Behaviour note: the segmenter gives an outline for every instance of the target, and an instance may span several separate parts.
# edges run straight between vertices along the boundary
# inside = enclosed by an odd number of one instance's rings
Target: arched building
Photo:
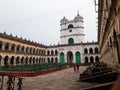
[[[52,63],[78,63],[76,64],[85,63],[90,63],[99,62],[99,58],[100,56],[99,51],[99,47],[97,42],[89,42],[85,43],[84,38],[85,37],[84,30],[83,21],[83,17],[78,14],[77,15],[73,20],[69,20],[64,17],[62,18],[60,22],[61,30],[60,28],[61,37],[60,35],[61,43],[58,45],[48,46],[42,45],[38,43],[32,42],[25,39],[19,38],[17,36],[15,37],[11,35],[7,35],[6,33],[0,33],[0,64],[1,66],[6,65],[24,65],[33,64]]]
[[[61,37],[60,35],[61,43],[58,45],[52,46],[48,46],[47,51],[48,52],[47,57],[48,57],[48,61],[51,62],[50,60],[53,58],[54,60],[53,60],[55,63],[55,58],[57,58],[58,61],[56,62],[63,63],[78,63],[76,64],[85,63],[90,63],[99,62],[99,56],[100,58],[99,50],[99,46],[97,42],[89,42],[85,43],[84,39],[85,35],[84,32],[84,28],[83,23],[84,25],[83,17],[78,14],[77,15],[73,20],[69,20],[65,17],[64,16],[62,20],[61,18],[60,24],[61,28],[60,31]],[[56,54],[55,55],[55,50],[58,53]],[[51,53],[53,52],[54,54]]]
[[[31,64],[36,64],[45,63],[46,57],[46,51],[47,47],[34,42],[28,41],[26,39],[24,40],[21,38],[11,36],[13,35],[8,35],[5,33],[0,33],[0,64],[1,66],[8,65],[17,65],[26,64],[24,65]]]

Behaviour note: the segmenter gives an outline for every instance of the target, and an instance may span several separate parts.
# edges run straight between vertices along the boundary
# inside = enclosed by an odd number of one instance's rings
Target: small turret
[[[79,22],[83,21],[83,17],[79,15],[79,11],[77,15],[74,19],[75,22]]]
[[[61,25],[62,24],[66,24],[68,22],[68,18],[67,20],[65,16],[64,15],[63,19],[60,20]]]

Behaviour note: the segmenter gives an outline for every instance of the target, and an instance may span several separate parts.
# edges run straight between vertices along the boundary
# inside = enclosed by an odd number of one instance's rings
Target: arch
[[[27,46],[26,51],[27,54],[29,52],[29,48]]]
[[[35,53],[35,48],[33,48],[33,53]]]
[[[99,57],[97,55],[95,58],[95,62],[99,62]]]
[[[41,54],[41,50],[39,50],[39,54]]]
[[[33,59],[33,64],[35,64],[35,56]]]
[[[11,49],[11,51],[15,51],[15,44],[12,44]]]
[[[92,55],[90,58],[90,63],[94,63],[94,59]]]
[[[23,45],[21,51],[24,52],[25,47]]]
[[[69,38],[68,40],[68,44],[74,44],[74,39],[73,38]]]
[[[88,57],[85,57],[85,64],[89,63],[88,62]]]
[[[47,58],[48,62],[49,64],[50,62],[50,58]]]
[[[7,56],[5,56],[4,61],[4,65],[8,65],[8,61],[9,57]]]
[[[93,49],[91,47],[89,50],[90,55],[91,54],[93,53]]]
[[[47,53],[48,57],[50,55],[50,51],[48,49]]]
[[[38,49],[36,49],[36,54],[38,54]]]
[[[20,61],[19,62],[20,58],[19,55],[16,59],[16,65],[18,65]]]
[[[81,56],[80,52],[76,52],[76,64],[80,64],[81,62]]]
[[[51,61],[51,63],[54,63],[54,58],[52,56]]]
[[[70,24],[69,23],[68,28],[73,28],[73,26],[74,25]]]
[[[86,54],[88,53],[88,49],[86,47],[84,50],[85,55]]]
[[[98,47],[95,47],[95,53],[98,53]]]
[[[12,56],[10,62],[11,65],[14,65],[14,56]]]
[[[73,63],[73,53],[70,51],[68,51],[67,54],[67,62],[68,64]]]
[[[24,64],[24,57],[22,57],[21,60],[21,64]]]
[[[38,58],[36,58],[36,64],[38,64]]]
[[[9,43],[6,43],[5,46],[5,51],[8,51],[9,49]]]
[[[32,64],[32,57],[30,57],[29,62],[29,64]]]
[[[41,50],[41,55],[43,55],[43,50]]]
[[[60,54],[60,63],[63,63],[61,64],[65,63],[64,58],[64,53],[62,51]]]
[[[26,57],[25,62],[26,66],[28,63],[28,57]]]
[[[58,58],[56,56],[55,61],[55,63],[58,63]]]
[[[30,48],[30,55],[32,52],[32,48]]]
[[[51,55],[54,55],[54,51],[52,49],[51,51]]]
[[[55,55],[58,55],[58,51],[56,49],[55,51]]]
[[[17,52],[21,51],[20,50],[20,45],[18,45],[17,48]]]
[[[2,50],[2,41],[0,41],[0,50]]]

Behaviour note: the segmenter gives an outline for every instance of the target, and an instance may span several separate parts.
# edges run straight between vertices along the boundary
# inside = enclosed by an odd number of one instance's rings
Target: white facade
[[[73,20],[69,20],[64,17],[63,16],[63,20],[62,18],[60,24],[61,22],[60,26],[61,24],[61,31],[60,29],[61,37],[60,35],[61,40],[61,44],[69,44],[69,39],[72,38],[74,43],[79,43],[84,42],[84,36],[85,36],[84,32],[83,17],[78,14]]]
[[[47,60],[50,62],[55,62],[57,61],[55,60],[59,60],[57,62],[59,63],[80,63],[78,64],[83,63],[91,63],[98,62],[99,60],[99,55],[100,57],[99,51],[99,47],[97,42],[89,42],[85,43],[84,39],[85,35],[84,32],[83,17],[78,14],[73,20],[69,20],[65,18],[67,17],[63,17],[63,19],[61,19],[60,24],[61,28],[60,33],[61,33],[60,37],[61,41],[60,45],[53,46],[49,46],[47,49]],[[51,52],[55,51],[53,52],[57,51],[57,54],[55,54],[51,53],[50,55],[50,52]]]

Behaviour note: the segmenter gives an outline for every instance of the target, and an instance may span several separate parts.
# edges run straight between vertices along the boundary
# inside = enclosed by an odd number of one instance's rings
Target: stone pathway
[[[78,73],[74,73],[73,68],[70,68],[59,71],[53,73],[45,74],[47,75],[42,75],[35,77],[30,78],[29,76],[29,78],[25,78],[23,85],[24,85],[23,88],[23,90],[83,90],[81,89],[87,87],[85,86],[89,86],[92,84],[80,82],[77,82],[79,78],[79,73],[81,73],[86,67],[81,66],[80,68],[80,72]]]
[[[41,75],[34,77],[25,77],[25,79],[23,81],[23,90],[84,90],[81,88],[84,88],[92,85],[90,83],[78,82],[79,76],[79,74],[85,70],[87,68],[84,66],[80,66],[80,72],[76,72],[76,74],[73,70],[73,68],[70,68],[55,72],[46,74],[45,75]],[[16,88],[17,85],[15,85],[15,90],[17,90],[17,86]],[[3,85],[6,86],[6,84]],[[5,89],[6,88],[2,89],[5,90]]]

